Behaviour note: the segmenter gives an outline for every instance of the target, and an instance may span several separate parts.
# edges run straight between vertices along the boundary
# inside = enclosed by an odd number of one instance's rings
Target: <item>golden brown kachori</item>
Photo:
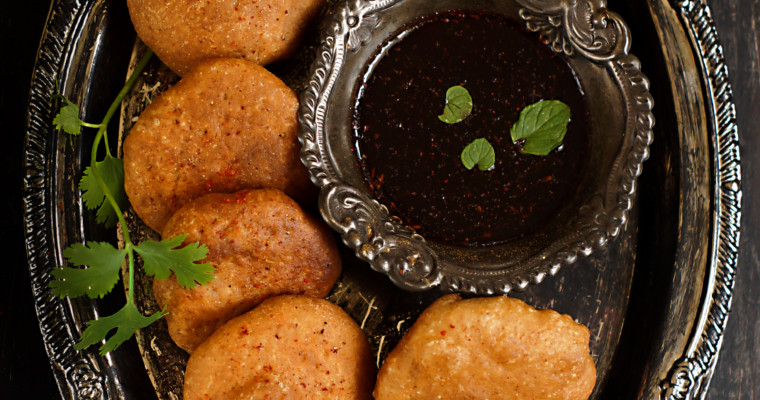
[[[242,189],[267,187],[279,189],[300,202],[313,200],[315,190],[299,158],[300,146],[297,140],[298,124],[296,114],[299,103],[296,94],[275,76],[259,65],[239,59],[214,59],[202,63],[178,83],[153,101],[142,113],[124,141],[125,190],[135,211],[148,226],[160,233],[173,213],[190,200],[211,192],[234,192]]]
[[[239,58],[263,65],[288,58],[297,50],[307,29],[319,14],[326,0],[127,0],[130,15],[137,34],[172,71],[182,76],[199,63],[209,58]]]
[[[179,347],[191,352],[220,326],[230,319],[251,309],[267,298],[282,294],[299,294],[316,297],[324,297],[329,293],[341,273],[341,260],[331,231],[320,221],[303,211],[294,201],[278,190],[272,189],[244,190],[233,194],[209,194],[187,204],[176,213],[165,227],[164,239],[187,233],[185,244],[199,242],[208,246],[209,252],[206,261],[216,268],[214,278],[210,283],[190,289],[182,288],[174,275],[165,280],[155,280],[153,285],[155,297],[161,307],[167,306],[167,321],[171,337]]]
[[[544,400],[549,399],[586,400],[594,389],[596,374],[594,363],[589,354],[589,330],[569,317],[550,310],[539,311],[519,300],[506,297],[478,298],[463,300],[457,295],[448,295],[439,299],[426,309],[386,359],[379,372],[374,392],[375,400],[430,399],[470,400],[499,399]]]
[[[186,368],[184,387],[184,400],[210,399],[219,400],[261,399],[369,400],[375,376],[375,367],[372,361],[368,340],[355,321],[339,307],[325,300],[296,296],[282,296],[269,299],[253,310],[230,321],[220,328],[191,355]]]

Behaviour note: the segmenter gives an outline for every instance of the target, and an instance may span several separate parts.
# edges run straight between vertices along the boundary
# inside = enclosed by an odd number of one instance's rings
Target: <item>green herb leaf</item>
[[[181,235],[170,239],[160,241],[162,242],[146,241],[135,247],[135,251],[143,258],[145,272],[150,275],[154,275],[156,279],[162,280],[168,278],[172,271],[176,276],[179,284],[185,288],[190,289],[199,284],[203,285],[213,280],[214,267],[207,263],[203,264],[196,264],[196,262],[205,259],[209,248],[196,242],[189,244],[182,248],[178,248],[188,235]]]
[[[471,114],[473,107],[473,101],[467,89],[461,86],[453,86],[448,89],[446,93],[446,102],[444,108],[443,114],[438,116],[441,121],[451,125],[462,121]]]
[[[92,167],[87,167],[79,184],[79,189],[83,191],[82,197],[87,208],[91,210],[98,209],[97,214],[96,221],[108,228],[115,226],[118,221],[118,216],[111,204],[106,198],[104,189],[97,181],[92,173]],[[96,162],[95,166],[99,175],[116,201],[119,207],[123,209],[128,206],[128,199],[124,189],[124,173],[123,160],[111,156],[107,154],[103,161]]]
[[[567,130],[567,126],[571,117],[570,107],[557,99],[538,102],[528,106],[521,111],[518,122],[513,125],[510,132],[513,143],[524,138],[522,153],[537,155],[545,155],[561,145]]]
[[[107,146],[107,129],[109,122],[153,56],[152,50],[148,49],[109,108],[101,124],[92,124],[81,121],[78,107],[59,93],[52,97],[63,99],[64,105],[54,120],[57,129],[63,129],[70,134],[80,134],[82,126],[98,129],[91,151],[91,165],[86,170],[79,185],[86,208],[97,209],[97,221],[109,227],[121,219],[125,250],[119,250],[108,244],[91,242],[86,245],[76,244],[64,250],[64,256],[75,266],[90,266],[85,269],[62,267],[51,272],[57,279],[48,284],[53,295],[76,297],[87,293],[90,297],[103,296],[111,290],[119,279],[119,270],[126,256],[130,278],[134,273],[134,245],[130,238],[129,231],[122,213],[107,200],[106,192],[110,194],[118,208],[123,209],[129,204],[123,188],[124,169],[122,160],[112,157],[107,147],[104,161],[97,161],[101,143]],[[117,314],[88,322],[88,326],[75,348],[81,350],[105,339],[113,329],[118,329],[100,348],[100,355],[110,352],[132,336],[136,330],[146,327],[165,315],[165,310],[148,317],[142,315],[134,304],[134,291],[130,286],[127,290],[127,304]],[[144,246],[142,255],[153,270],[180,271],[178,275],[189,276],[199,282],[209,282],[214,276],[207,276],[210,266],[193,264],[197,259],[206,257],[207,249],[196,244],[188,246],[184,249],[171,250],[183,241],[182,237],[177,244],[169,246],[169,256],[158,250],[158,256],[151,253],[150,245]],[[184,269],[192,270],[201,277],[197,278]],[[179,260],[176,265],[170,263]]]
[[[83,333],[79,342],[75,345],[75,349],[80,350],[84,349],[105,339],[110,331],[117,329],[116,333],[111,336],[99,349],[101,356],[118,348],[121,344],[133,336],[136,330],[141,329],[148,326],[165,315],[164,311],[157,312],[149,317],[142,315],[133,303],[128,302],[121,310],[111,316],[103,317],[87,322],[88,326]]]
[[[461,153],[461,160],[463,164],[468,170],[473,168],[476,164],[480,171],[486,171],[492,168],[495,163],[495,153],[494,149],[487,139],[483,138],[479,138],[467,145]]]
[[[66,297],[78,297],[86,294],[91,298],[102,297],[111,291],[119,279],[120,268],[128,252],[114,248],[111,244],[102,242],[88,242],[86,246],[80,243],[75,244],[67,248],[63,252],[64,257],[75,266],[89,266],[85,269],[64,267],[53,270],[52,273],[56,279],[50,283],[52,294],[61,298]]]
[[[60,94],[55,96],[61,98],[65,102],[63,106],[55,117],[53,122],[57,130],[63,129],[67,133],[73,135],[79,135],[81,132],[81,127],[83,123],[79,117],[79,110],[78,106]]]

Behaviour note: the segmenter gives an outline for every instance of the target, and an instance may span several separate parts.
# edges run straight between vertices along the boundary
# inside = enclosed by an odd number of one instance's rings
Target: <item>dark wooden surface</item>
[[[34,312],[22,236],[21,209],[21,163],[28,90],[34,59],[49,5],[49,0],[9,1],[0,13],[0,44],[4,58],[0,63],[0,129],[2,133],[4,153],[0,158],[0,173],[7,189],[0,199],[5,215],[0,221],[0,245],[3,263],[0,267],[0,399],[53,399],[59,396],[46,356]],[[760,257],[759,253],[760,231],[760,215],[757,207],[760,191],[760,177],[758,173],[758,155],[760,150],[760,2],[756,0],[712,1],[713,13],[724,48],[734,92],[743,151],[742,155],[744,202],[741,252],[732,310],[716,372],[712,381],[708,399],[760,399]]]

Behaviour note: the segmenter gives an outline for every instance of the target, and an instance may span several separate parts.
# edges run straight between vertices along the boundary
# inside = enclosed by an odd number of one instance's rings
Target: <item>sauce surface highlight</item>
[[[566,61],[543,44],[538,36],[500,15],[488,13],[450,12],[426,17],[412,22],[387,41],[368,66],[371,70],[358,88],[353,120],[356,150],[363,173],[373,194],[406,224],[428,239],[456,245],[488,245],[507,242],[525,235],[545,224],[560,211],[565,201],[576,193],[588,157],[591,120],[587,103],[579,81]],[[570,106],[572,115],[563,145],[546,156],[521,155],[519,146],[512,143],[509,131],[523,108],[540,100],[560,100]],[[461,122],[450,126],[437,118],[443,111],[447,88],[456,85],[463,85],[473,98],[473,113]],[[462,165],[460,154],[467,144],[483,136],[496,150],[496,163],[490,171],[468,170]]]

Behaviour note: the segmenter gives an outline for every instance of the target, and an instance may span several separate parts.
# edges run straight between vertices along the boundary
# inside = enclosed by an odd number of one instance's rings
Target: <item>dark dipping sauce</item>
[[[428,239],[455,245],[493,245],[520,238],[547,223],[577,191],[589,153],[590,115],[580,83],[565,59],[551,51],[538,35],[529,32],[516,22],[492,13],[457,11],[428,16],[408,24],[384,44],[370,63],[357,92],[353,121],[356,150],[362,170],[373,194],[406,224]],[[572,115],[563,145],[546,156],[521,154],[519,146],[511,141],[510,130],[523,108],[540,100],[561,100],[570,107]],[[447,88],[463,85],[473,98],[473,113],[461,122],[450,126],[437,118],[443,111]],[[464,167],[459,156],[466,145],[483,136],[495,149],[496,161],[493,169],[485,172]]]

